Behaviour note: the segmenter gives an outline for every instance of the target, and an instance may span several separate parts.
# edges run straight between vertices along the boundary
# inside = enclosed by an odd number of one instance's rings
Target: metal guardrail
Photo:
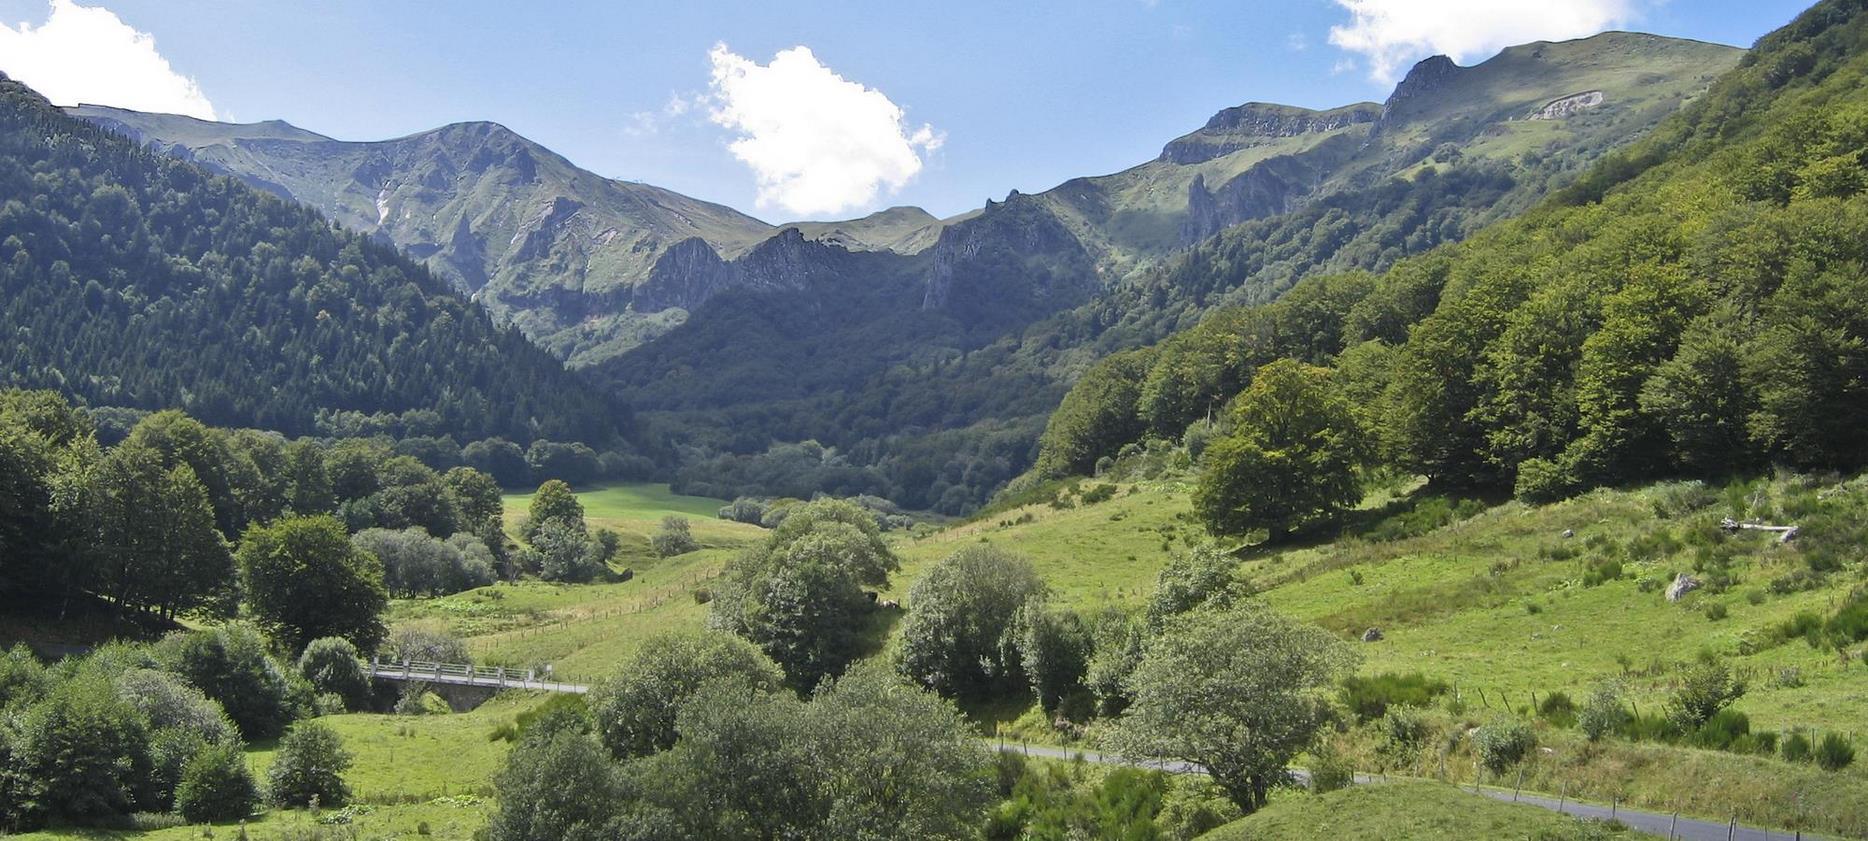
[[[471,665],[409,660],[386,662],[374,657],[366,666],[371,677],[389,680],[465,685],[502,689],[521,689],[585,695],[590,688],[586,685],[539,679],[535,670],[522,670],[499,667],[482,668]]]

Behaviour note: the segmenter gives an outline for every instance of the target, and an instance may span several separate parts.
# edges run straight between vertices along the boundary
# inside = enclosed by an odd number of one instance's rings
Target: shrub
[[[1575,725],[1577,718],[1577,709],[1571,698],[1564,692],[1552,692],[1539,702],[1537,710],[1538,717],[1559,727],[1569,727]]]
[[[1529,503],[1542,504],[1560,501],[1574,495],[1582,485],[1573,466],[1562,464],[1545,459],[1533,458],[1520,462],[1514,493],[1517,498]]]
[[[1360,722],[1366,722],[1381,718],[1392,706],[1403,705],[1426,707],[1432,704],[1433,699],[1449,691],[1446,682],[1428,679],[1419,672],[1406,674],[1386,673],[1370,676],[1351,676],[1343,681],[1343,701]]]
[[[1813,750],[1809,738],[1801,732],[1794,731],[1781,742],[1781,751],[1782,757],[1786,762],[1797,763],[1808,762],[1812,757]]]
[[[776,663],[751,643],[722,631],[691,634],[667,634],[649,639],[607,680],[595,686],[588,698],[598,738],[611,755],[619,760],[652,754],[672,747],[676,740],[676,716],[681,705],[708,681],[729,680],[744,684],[748,690],[772,691],[782,685],[783,675]]]
[[[278,735],[299,712],[294,703],[292,687],[284,671],[267,653],[265,642],[255,630],[236,624],[210,630],[174,635],[163,641],[157,653],[168,669],[203,691],[210,698],[219,702],[245,739],[263,739]]]
[[[1839,648],[1868,638],[1868,592],[1858,591],[1853,594],[1838,612],[1825,623],[1824,630],[1831,644]]]
[[[387,662],[422,661],[463,664],[472,664],[471,654],[465,643],[441,630],[419,625],[397,627],[382,647],[381,656]]]
[[[257,788],[238,743],[212,746],[198,752],[185,768],[175,794],[175,807],[191,824],[243,819],[251,813],[259,798]]]
[[[1849,766],[1854,761],[1855,752],[1852,746],[1838,734],[1831,733],[1824,736],[1814,753],[1814,757],[1818,766],[1827,771],[1838,771]]]
[[[427,715],[445,715],[452,712],[452,708],[438,695],[433,692],[426,683],[409,683],[404,686],[392,711],[398,715],[418,716]]]
[[[1585,571],[1582,582],[1585,587],[1594,587],[1612,581],[1618,580],[1623,576],[1624,570],[1620,560],[1613,558],[1603,558],[1589,563]]]
[[[357,650],[349,640],[339,637],[327,637],[316,640],[309,644],[297,663],[298,671],[311,685],[315,692],[334,694],[341,698],[346,709],[360,709],[367,705],[371,692],[369,680],[364,673]]]
[[[1396,706],[1390,708],[1376,726],[1381,738],[1376,750],[1390,766],[1404,766],[1413,760],[1432,735],[1433,726],[1419,709],[1409,706]]]
[[[142,716],[115,693],[102,675],[93,673],[68,680],[51,689],[44,700],[27,710],[18,723],[14,756],[9,756],[4,776],[17,778],[25,796],[0,811],[18,810],[18,817],[31,827],[50,819],[91,819],[130,813],[138,782],[149,765],[149,736]]]
[[[1100,484],[1082,493],[1081,500],[1083,504],[1090,505],[1101,503],[1112,499],[1116,494],[1117,486],[1110,484]]]
[[[1681,682],[1667,702],[1668,716],[1684,731],[1694,730],[1743,695],[1746,690],[1743,682],[1734,679],[1727,667],[1716,661],[1708,661],[1691,666],[1683,673]]]
[[[43,696],[49,685],[45,673],[45,668],[25,644],[19,643],[0,655],[0,710],[15,703],[22,704],[34,702]]]
[[[1516,720],[1500,720],[1482,726],[1473,733],[1474,749],[1481,764],[1494,774],[1500,773],[1522,761],[1535,746],[1536,740],[1531,728],[1527,723]]]
[[[291,727],[282,738],[273,764],[268,772],[268,796],[274,804],[283,807],[307,807],[315,797],[321,806],[334,807],[343,805],[348,800],[349,790],[341,776],[353,759],[334,730],[315,722],[299,722]]]
[[[1718,602],[1710,602],[1705,605],[1703,611],[1708,620],[1713,621],[1720,621],[1728,617],[1728,608],[1724,603]]]
[[[1625,707],[1619,684],[1613,681],[1604,681],[1596,686],[1578,716],[1578,725],[1589,741],[1598,741],[1607,735],[1622,731],[1630,715]]]
[[[663,518],[657,532],[651,538],[651,546],[658,557],[671,557],[694,551],[701,548],[692,535],[688,518],[672,515]]]
[[[1179,775],[1172,779],[1155,822],[1171,841],[1191,841],[1241,817],[1241,812],[1209,779],[1199,775]]]
[[[1313,794],[1322,794],[1347,788],[1354,783],[1354,766],[1340,752],[1326,747],[1314,751],[1310,770],[1310,787]]]
[[[1726,750],[1731,749],[1740,738],[1749,735],[1750,729],[1748,717],[1744,713],[1729,709],[1722,709],[1706,720],[1694,733],[1691,741],[1696,746],[1709,749]]]

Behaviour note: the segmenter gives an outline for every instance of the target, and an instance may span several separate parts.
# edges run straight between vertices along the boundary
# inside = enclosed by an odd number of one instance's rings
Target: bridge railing
[[[499,688],[518,688],[582,694],[588,689],[582,685],[539,679],[535,670],[523,670],[500,667],[479,667],[469,664],[454,664],[419,660],[385,661],[374,657],[368,665],[370,674],[374,677],[398,680],[466,684]]]

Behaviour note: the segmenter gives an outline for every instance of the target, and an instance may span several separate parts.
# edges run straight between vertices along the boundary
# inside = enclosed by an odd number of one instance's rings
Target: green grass
[[[675,494],[664,484],[618,484],[579,491],[576,495],[585,510],[586,520],[591,529],[608,528],[617,531],[625,537],[623,558],[633,561],[648,557],[648,540],[665,516],[688,517],[693,535],[705,547],[738,547],[757,540],[764,531],[755,526],[718,519],[717,513],[724,500]],[[503,499],[504,519],[510,529],[516,529],[527,513],[533,494],[508,494]]]
[[[1030,556],[1060,604],[1085,610],[1108,604],[1138,604],[1152,592],[1156,575],[1173,552],[1204,536],[1190,514],[1189,489],[1183,482],[1121,484],[1113,500],[1061,509],[1045,503],[1017,508],[916,539],[904,536],[894,539],[894,549],[904,562],[886,597],[906,603],[906,593],[932,564],[967,545],[984,542]],[[1085,490],[1098,483],[1085,482]]]
[[[717,519],[720,500],[672,494],[665,485],[615,485],[577,493],[591,528],[613,528],[625,537],[614,568],[634,573],[629,582],[576,585],[532,581],[502,583],[441,598],[395,601],[390,612],[391,625],[420,624],[434,626],[465,639],[478,664],[533,668],[551,665],[557,678],[573,681],[594,681],[611,673],[644,639],[668,630],[701,625],[707,608],[695,601],[694,591],[707,588],[735,553],[761,539],[766,532],[759,527]],[[649,537],[668,515],[686,516],[702,550],[670,558],[656,558],[649,549]],[[515,494],[504,498],[507,523],[515,527],[529,506],[531,494]]]
[[[352,828],[363,838],[414,838],[424,822],[435,839],[467,839],[484,824],[492,809],[490,782],[504,762],[509,743],[487,739],[488,733],[543,700],[538,694],[506,693],[471,712],[441,716],[413,717],[367,714],[336,715],[318,719],[336,731],[355,759],[345,778],[353,793]],[[59,829],[13,837],[23,839],[137,838],[149,841],[177,841],[204,838],[202,827],[175,827],[142,832],[75,829]],[[260,841],[323,826],[306,810],[283,811],[269,810],[248,822],[249,836]],[[249,764],[261,782],[273,759],[274,744],[266,743],[248,748]],[[214,838],[237,838],[237,824],[214,825]],[[333,810],[326,809],[320,817],[330,818]]]
[[[1281,797],[1257,813],[1202,836],[1203,841],[1399,841],[1406,839],[1563,839],[1580,837],[1581,822],[1537,807],[1493,801],[1444,784],[1423,782],[1357,786],[1319,796],[1300,794]]]

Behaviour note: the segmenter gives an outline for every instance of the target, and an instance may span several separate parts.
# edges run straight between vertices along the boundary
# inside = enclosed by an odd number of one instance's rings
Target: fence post
[[[1567,779],[1563,783],[1561,790],[1558,813],[1566,813],[1565,807],[1567,802]]]
[[[1514,793],[1513,802],[1518,802],[1523,782],[1524,774],[1524,770],[1521,766],[1518,772],[1518,776],[1516,788],[1514,788]]]
[[[1736,825],[1736,817],[1734,816],[1730,821],[1728,825],[1728,841],[1732,841],[1735,837]]]
[[[1619,794],[1612,796],[1611,813],[1611,822],[1617,819],[1619,799]]]
[[[1675,811],[1671,818],[1668,837],[1670,841],[1676,837],[1675,831],[1677,827],[1678,815],[1678,811]]]

